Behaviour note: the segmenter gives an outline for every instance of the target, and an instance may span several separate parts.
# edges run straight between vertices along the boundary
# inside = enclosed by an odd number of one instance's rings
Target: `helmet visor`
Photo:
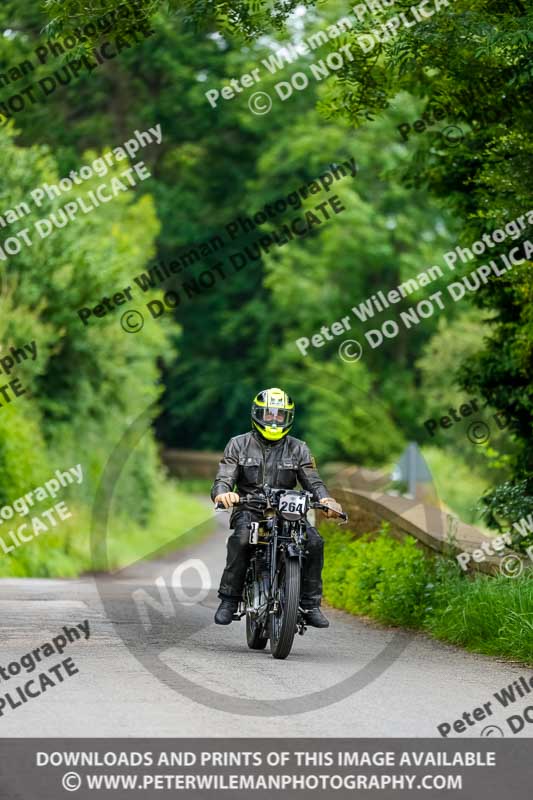
[[[291,425],[294,417],[294,410],[290,410],[276,407],[267,406],[263,408],[257,408],[256,406],[254,417],[259,422],[269,426],[274,425],[285,428]]]

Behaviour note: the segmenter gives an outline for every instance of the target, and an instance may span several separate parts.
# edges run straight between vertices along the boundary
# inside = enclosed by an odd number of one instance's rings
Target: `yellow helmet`
[[[285,392],[278,388],[270,388],[262,391],[257,394],[253,401],[251,415],[253,425],[263,437],[271,441],[278,441],[288,434],[294,421],[294,404],[292,400]]]

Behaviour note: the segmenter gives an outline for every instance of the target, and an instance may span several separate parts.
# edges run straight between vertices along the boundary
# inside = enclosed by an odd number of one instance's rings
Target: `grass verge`
[[[480,575],[469,577],[462,573],[455,561],[441,557],[430,557],[418,548],[413,537],[399,542],[388,535],[386,526],[376,535],[352,539],[350,533],[326,522],[320,529],[325,541],[324,598],[333,606],[357,615],[366,615],[386,624],[422,630],[437,638],[484,654],[501,656],[526,663],[533,663],[533,577],[527,573],[515,579]]]
[[[152,514],[145,525],[133,522],[124,509],[112,506],[107,539],[107,568],[114,570],[132,564],[141,559],[150,557],[152,553],[176,550],[187,546],[209,534],[214,528],[214,520],[208,506],[192,496],[180,486],[167,480],[159,484],[155,491]],[[106,562],[102,557],[93,560],[91,553],[90,533],[91,527],[91,509],[82,505],[76,507],[69,503],[68,509],[72,513],[72,517],[9,552],[0,554],[0,577],[76,577],[83,573],[104,570]]]

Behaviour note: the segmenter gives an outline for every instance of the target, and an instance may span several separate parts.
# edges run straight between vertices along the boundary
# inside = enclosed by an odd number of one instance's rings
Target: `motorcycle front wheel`
[[[298,558],[290,558],[284,560],[279,573],[277,597],[279,603],[277,611],[270,616],[270,646],[272,656],[277,659],[285,659],[290,653],[297,627],[297,622],[300,591],[300,566]]]

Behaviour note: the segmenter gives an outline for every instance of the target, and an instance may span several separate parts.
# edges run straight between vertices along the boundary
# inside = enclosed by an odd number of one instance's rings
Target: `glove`
[[[327,506],[331,509],[327,513],[327,518],[333,518],[337,516],[337,514],[342,512],[342,508],[340,504],[330,497],[320,499],[321,503]]]
[[[234,492],[228,492],[217,495],[214,500],[215,504],[222,503],[225,509],[228,509],[239,502],[239,495]]]

